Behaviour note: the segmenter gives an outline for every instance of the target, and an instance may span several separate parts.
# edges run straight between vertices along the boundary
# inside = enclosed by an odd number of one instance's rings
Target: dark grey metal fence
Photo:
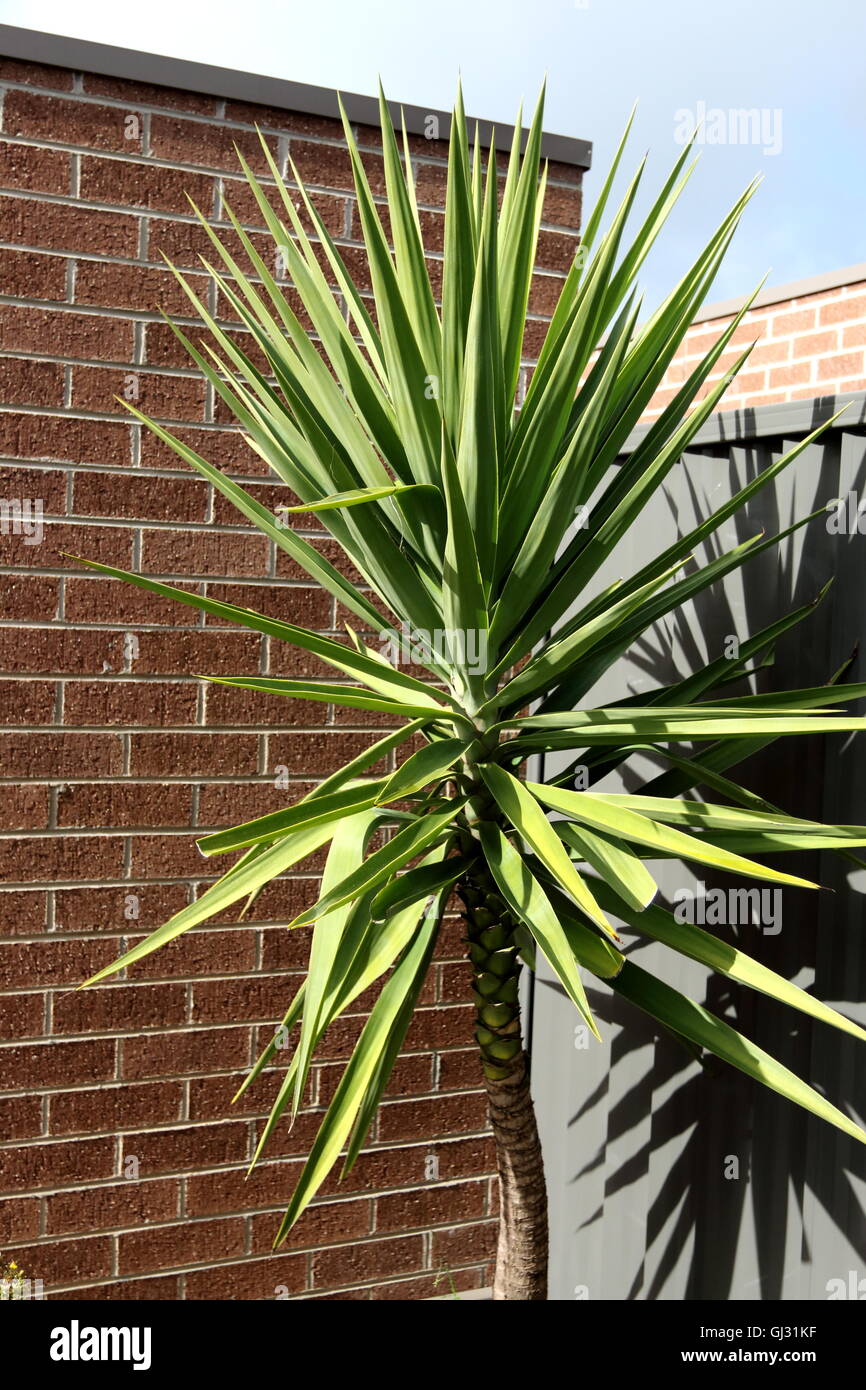
[[[600,987],[591,996],[603,1025],[604,1045],[585,1042],[572,1006],[542,970],[533,989],[532,1068],[551,1199],[552,1299],[814,1299],[866,1296],[866,1149],[722,1065],[704,1070],[644,1016]],[[825,513],[659,626],[593,691],[592,700],[609,702],[687,673],[722,654],[728,637],[743,637],[816,596],[832,576],[834,583],[813,614],[779,641],[773,666],[757,676],[758,690],[824,683],[861,647],[848,679],[863,680],[866,665],[866,535],[830,534]],[[711,540],[714,554],[761,530],[776,532],[838,497],[866,497],[866,397],[859,395],[719,415],[710,420],[643,521],[598,579],[601,586],[643,563],[847,401],[845,416]],[[866,870],[828,854],[797,857],[796,869],[835,891],[783,890],[781,929],[717,927],[718,933],[866,1026]],[[864,1123],[866,1119],[866,1045],[751,993],[627,931],[636,958],[731,1022]],[[841,823],[866,823],[866,737],[782,739],[738,769],[743,782],[792,812]],[[678,887],[703,891],[681,865],[666,860],[651,866],[668,901]]]

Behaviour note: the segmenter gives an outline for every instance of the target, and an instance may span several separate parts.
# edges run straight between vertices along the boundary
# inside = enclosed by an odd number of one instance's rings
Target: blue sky
[[[82,0],[74,7],[51,0],[0,0],[0,21],[322,85],[371,94],[381,73],[389,97],[432,107],[450,107],[458,71],[462,73],[469,113],[509,122],[521,98],[531,102],[545,73],[549,81],[546,128],[594,142],[594,169],[585,182],[590,202],[633,102],[639,100],[630,165],[650,150],[644,203],[679,151],[677,133],[687,112],[706,111],[706,141],[698,170],[643,277],[649,307],[662,295],[755,172],[765,177],[711,293],[714,300],[745,294],[768,269],[772,285],[866,260],[866,102],[864,98],[866,7],[861,0],[824,0],[820,7],[800,0],[726,0],[724,6],[680,0],[457,0],[306,0],[191,3],[163,0],[128,5],[112,0]],[[758,111],[765,129],[755,144],[729,112]]]

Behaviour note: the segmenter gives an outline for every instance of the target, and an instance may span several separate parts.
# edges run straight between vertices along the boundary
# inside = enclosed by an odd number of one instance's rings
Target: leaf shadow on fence
[[[579,1244],[612,1207],[644,1223],[643,1256],[618,1260],[619,1292],[604,1295],[629,1299],[827,1299],[831,1280],[866,1275],[866,1149],[711,1057],[700,1066],[674,1038],[601,987],[589,999],[612,1040],[609,1071],[571,1117],[570,1128],[602,1108],[604,1145],[571,1165],[571,1195],[563,1198],[574,1241]],[[825,513],[740,571],[735,586],[718,585],[643,639],[629,655],[626,678],[632,691],[679,679],[720,653],[728,636],[753,632],[814,597],[832,575],[834,584],[821,606],[778,641],[772,664],[759,672],[751,688],[762,691],[823,684],[849,661],[848,680],[865,679],[857,645],[866,632],[866,537],[830,534]],[[862,942],[866,872],[834,853],[776,855],[775,863],[835,890],[818,894],[785,887],[780,928],[730,923],[707,928],[805,988],[862,1023],[866,1022],[866,952]],[[861,1042],[696,966],[685,990],[696,997],[862,1122],[866,1116],[866,1059]],[[791,813],[844,823],[866,823],[866,740],[811,738],[780,740],[732,770],[735,778]],[[736,520],[736,544],[762,528],[773,534],[851,489],[859,495],[866,486],[866,436],[836,429],[755,500]],[[671,478],[665,523],[682,529],[713,508],[704,468],[724,491],[742,485],[783,448],[781,437],[723,449],[716,444]],[[660,864],[661,903],[670,908],[674,888],[687,882],[680,865]],[[664,970],[665,950],[628,931],[629,952],[637,961],[649,949],[655,970]],[[733,881],[703,870],[694,901]],[[598,1192],[602,1168],[604,1200],[581,1211],[580,1192]],[[633,792],[647,779],[625,770],[618,786]],[[680,987],[676,965],[664,977]],[[741,682],[722,693],[734,695],[747,689]]]

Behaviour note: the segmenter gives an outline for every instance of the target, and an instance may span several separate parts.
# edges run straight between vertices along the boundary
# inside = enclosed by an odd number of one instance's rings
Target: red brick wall
[[[291,799],[375,737],[372,722],[353,713],[201,686],[192,673],[307,671],[308,658],[80,570],[64,551],[131,567],[331,633],[339,622],[330,597],[312,584],[112,400],[124,392],[271,503],[285,500],[214,404],[155,310],[184,315],[186,304],[158,252],[197,275],[205,239],[188,210],[186,192],[219,221],[224,192],[249,227],[257,226],[252,201],[237,177],[233,141],[260,167],[254,121],[261,124],[283,166],[290,149],[356,274],[364,276],[346,154],[337,122],[95,76],[2,60],[1,378],[2,499],[42,499],[45,536],[37,546],[12,533],[0,535],[4,750],[2,931],[2,1172],[0,1247],[54,1296],[165,1299],[313,1297],[416,1299],[487,1284],[496,1198],[458,924],[445,931],[434,970],[369,1148],[344,1186],[332,1181],[278,1255],[269,1254],[278,1216],[361,1017],[334,1028],[314,1076],[310,1104],[292,1131],[282,1127],[256,1176],[243,1176],[277,1073],[233,1109],[229,1098],[282,1014],[304,966],[304,940],[280,927],[315,891],[317,863],[265,892],[250,923],[211,922],[138,966],[130,979],[78,994],[73,985],[189,900],[209,880],[193,835],[275,809],[287,796],[273,785],[277,767],[288,767]],[[580,213],[580,171],[554,165],[531,310],[530,348],[536,347],[574,248]],[[433,258],[441,247],[445,148],[418,138],[418,187]],[[374,189],[383,190],[377,129],[360,130]]]
[[[758,340],[748,360],[720,401],[720,409],[724,411],[866,390],[866,286],[861,267],[853,267],[850,281],[815,290],[813,281],[764,291],[734,334],[728,350],[721,357],[698,398],[702,398],[733,365],[748,343]],[[655,419],[733,318],[732,312],[715,312],[711,305],[689,331],[644,418]]]

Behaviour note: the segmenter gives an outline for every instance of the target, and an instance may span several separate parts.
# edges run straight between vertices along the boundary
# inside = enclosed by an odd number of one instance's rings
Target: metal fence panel
[[[704,1069],[649,1020],[599,987],[589,994],[603,1024],[604,1046],[584,1037],[574,1010],[542,964],[535,983],[532,1041],[533,1082],[545,1155],[551,1207],[551,1297],[555,1299],[821,1299],[866,1290],[866,1149],[726,1067]],[[778,643],[774,666],[757,677],[759,690],[825,683],[866,641],[866,540],[860,533],[832,535],[824,513],[719,585],[662,622],[627,654],[588,697],[593,703],[647,690],[719,656],[732,636],[742,638],[795,606],[810,602],[832,577],[832,590],[813,614]],[[783,890],[781,930],[749,924],[711,928],[866,1026],[866,947],[863,940],[866,868],[833,854],[797,857],[797,870],[837,891]],[[833,407],[824,401],[750,411],[747,418],[715,417],[597,580],[598,588],[645,562],[785,451]],[[637,960],[730,1021],[862,1121],[866,1120],[866,1054],[859,1043],[733,984],[625,930]],[[762,529],[775,534],[835,498],[866,491],[866,398],[852,398],[851,423],[831,429],[710,540],[708,554],[717,554]],[[793,813],[846,823],[866,823],[866,738],[781,740],[740,768],[745,783]],[[668,903],[676,889],[712,887],[713,879],[668,860],[650,866]],[[636,780],[629,772],[602,783],[606,790],[631,789]],[[864,679],[862,655],[848,678]]]

